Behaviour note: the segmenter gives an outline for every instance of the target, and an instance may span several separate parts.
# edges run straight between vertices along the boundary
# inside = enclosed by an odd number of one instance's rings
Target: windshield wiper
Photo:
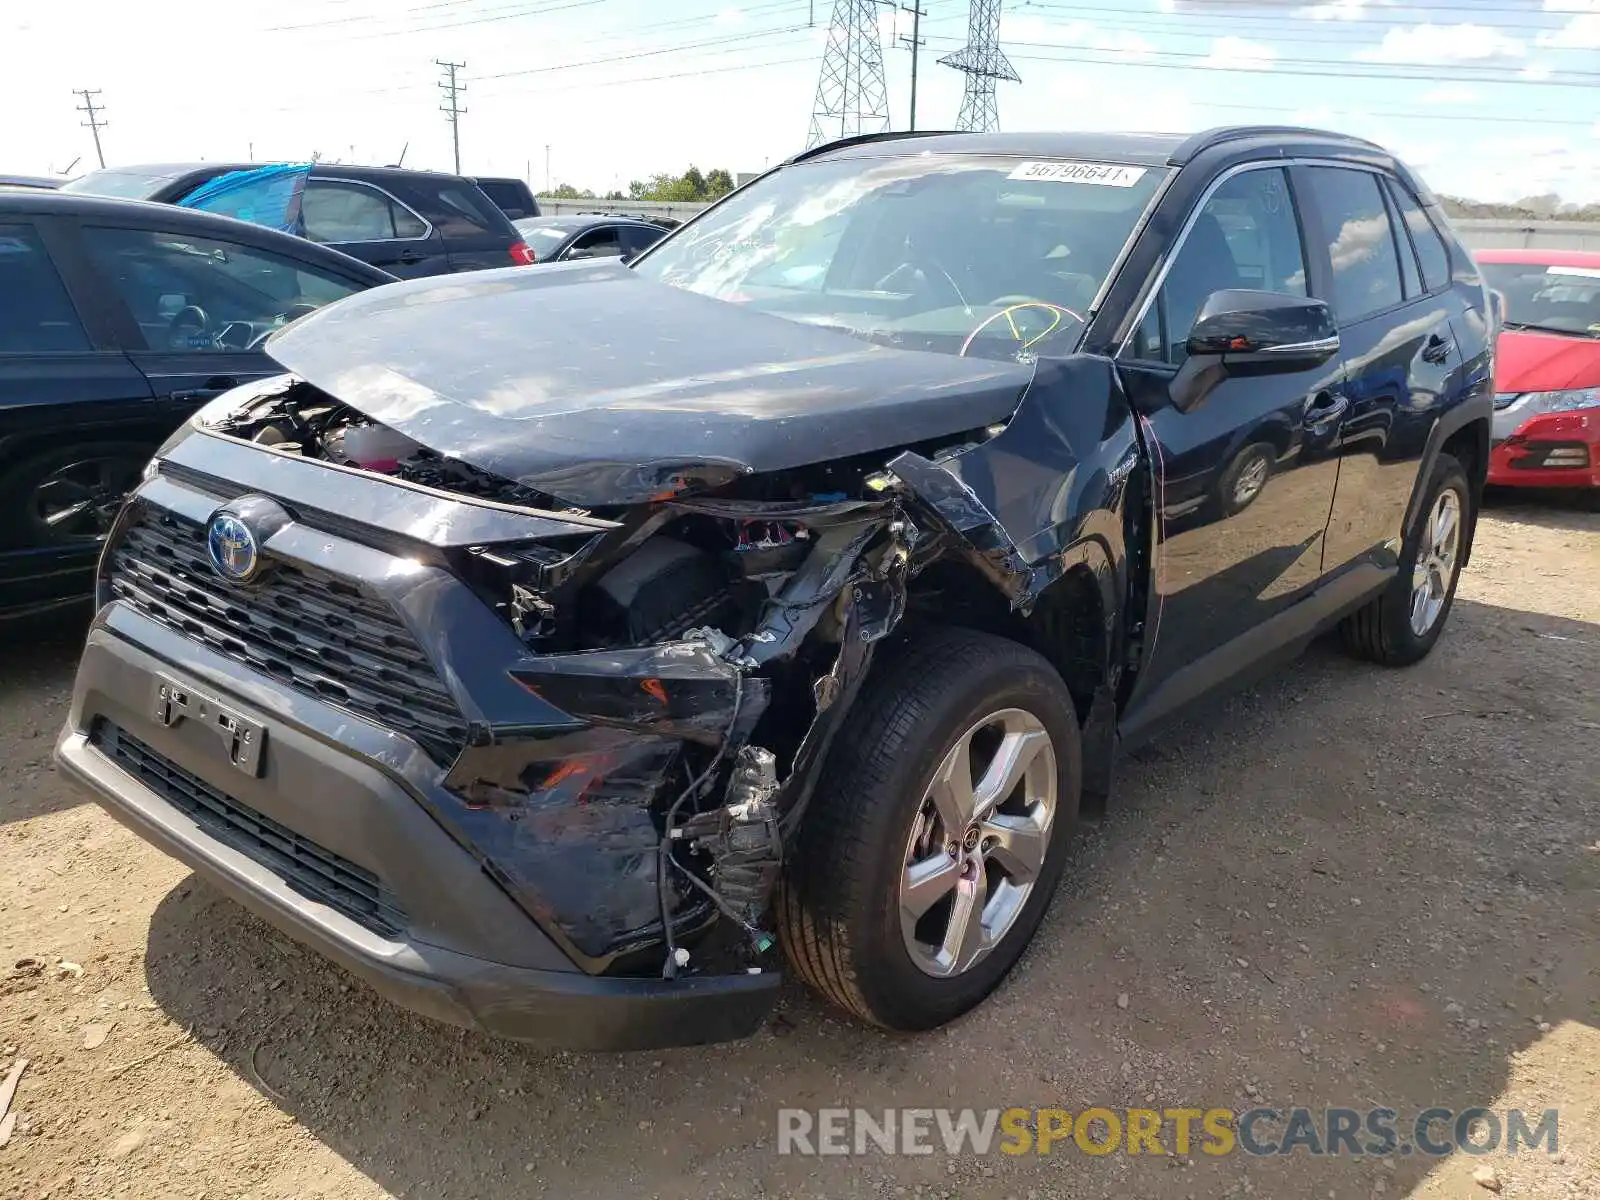
[[[1520,331],[1532,331],[1564,336],[1593,339],[1600,336],[1600,329],[1593,327],[1586,330],[1576,330],[1549,326],[1530,322],[1503,321],[1502,328]]]

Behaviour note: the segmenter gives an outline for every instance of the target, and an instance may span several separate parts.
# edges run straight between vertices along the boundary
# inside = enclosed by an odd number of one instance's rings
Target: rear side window
[[[346,243],[418,238],[426,235],[426,226],[418,217],[380,190],[361,184],[313,179],[307,181],[302,199],[301,212],[306,235],[310,240],[323,243]]]
[[[1310,167],[1307,171],[1328,240],[1327,251],[1332,268],[1334,313],[1341,322],[1353,322],[1400,304],[1404,296],[1395,238],[1377,176],[1367,171],[1328,167]]]
[[[619,235],[624,253],[631,254],[641,253],[652,246],[665,235],[665,231],[641,226],[631,226],[619,228]]]
[[[1287,180],[1281,168],[1248,170],[1227,179],[1211,194],[1189,228],[1152,309],[1157,321],[1147,315],[1132,343],[1136,357],[1178,364],[1185,360],[1187,339],[1203,302],[1215,291],[1231,289],[1261,290],[1299,296],[1307,296],[1307,275],[1299,226]]]
[[[1409,300],[1424,295],[1426,290],[1421,281],[1417,260],[1409,237],[1405,232],[1395,204],[1394,196],[1388,187],[1383,186],[1390,227],[1396,231],[1397,250],[1401,271],[1405,297]]]
[[[1389,184],[1390,193],[1398,207],[1420,262],[1424,286],[1429,293],[1436,292],[1448,285],[1451,275],[1448,252],[1438,230],[1409,190],[1391,180]]]
[[[90,342],[62,282],[35,229],[28,225],[0,225],[0,353],[74,352],[90,350]]]
[[[446,184],[435,193],[444,210],[459,222],[463,222],[480,232],[500,233],[509,219],[474,184]]]

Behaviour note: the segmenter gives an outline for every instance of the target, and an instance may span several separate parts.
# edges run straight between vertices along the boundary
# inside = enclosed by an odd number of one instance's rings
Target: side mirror
[[[596,257],[596,251],[592,248],[574,248],[562,255],[562,259],[566,261],[585,260]]]
[[[1328,305],[1321,300],[1263,291],[1227,289],[1212,293],[1201,306],[1186,343],[1187,358],[1172,384],[1171,395],[1174,405],[1185,412],[1197,406],[1224,377],[1287,373],[1319,367],[1339,352],[1341,342]]]

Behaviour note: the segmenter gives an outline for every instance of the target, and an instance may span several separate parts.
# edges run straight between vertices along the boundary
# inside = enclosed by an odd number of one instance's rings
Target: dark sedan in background
[[[538,263],[614,257],[628,261],[652,246],[670,231],[664,226],[648,220],[622,215],[584,213],[526,219],[515,222],[516,229],[526,242],[531,260]]]
[[[325,244],[399,277],[415,277],[528,263],[532,260],[511,221],[472,180],[454,175],[397,168],[317,163],[312,166],[300,201],[303,231],[308,240]],[[120,167],[92,172],[63,186],[65,192],[178,204],[223,174],[256,169],[263,164],[195,163]]]
[[[179,208],[44,191],[0,191],[0,617],[15,617],[86,599],[102,537],[154,449],[199,405],[233,386],[281,370],[260,348],[269,333],[320,305],[392,280],[393,276],[332,250],[261,227]]]

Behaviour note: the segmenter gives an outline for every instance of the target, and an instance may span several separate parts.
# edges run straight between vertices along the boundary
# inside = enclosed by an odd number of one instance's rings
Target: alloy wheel
[[[1412,579],[1410,622],[1413,633],[1420,637],[1426,635],[1438,620],[1444,608],[1454,576],[1461,538],[1461,500],[1453,489],[1447,488],[1440,493],[1421,533]]]
[[[35,525],[56,542],[99,539],[108,533],[126,495],[138,476],[140,465],[127,457],[109,456],[79,460],[57,467],[39,483],[30,497],[28,511]]]
[[[968,971],[1000,943],[1018,919],[1042,871],[1057,805],[1057,764],[1052,740],[1039,719],[1025,710],[1010,708],[988,715],[963,733],[943,758],[911,824],[899,893],[900,918],[906,949],[919,970],[936,977],[952,977]]]

